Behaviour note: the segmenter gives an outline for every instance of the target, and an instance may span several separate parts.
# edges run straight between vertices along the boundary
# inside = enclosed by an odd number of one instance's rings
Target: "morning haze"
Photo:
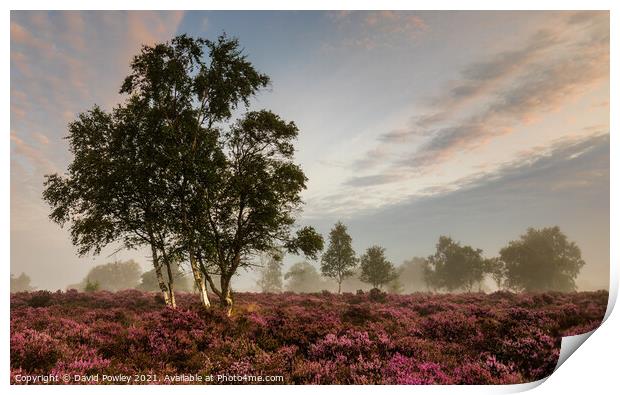
[[[580,247],[585,263],[576,281],[579,290],[607,289],[609,281],[609,14],[605,12],[389,12],[20,12],[11,13],[11,274],[27,273],[36,288],[56,290],[81,282],[94,266],[117,260],[135,259],[145,272],[152,267],[148,249],[120,250],[112,245],[96,256],[78,257],[66,230],[49,221],[50,208],[42,199],[44,174],[63,173],[72,159],[67,140],[67,124],[96,103],[108,111],[123,98],[117,92],[140,45],[164,42],[181,33],[214,39],[223,31],[240,39],[244,52],[257,69],[271,76],[271,87],[252,100],[252,107],[270,109],[299,127],[296,158],[309,180],[303,195],[305,205],[297,223],[312,226],[326,238],[336,221],[345,223],[358,256],[373,244],[383,246],[390,261],[396,264],[433,254],[440,234],[482,250],[485,257],[494,257],[510,240],[515,240],[528,229],[557,226]],[[235,290],[257,290],[258,271],[244,271],[232,280]],[[284,272],[304,258],[288,254],[284,258]],[[354,290],[362,285],[345,283],[343,290]],[[335,290],[333,281],[315,286]],[[310,262],[319,270],[319,260]]]

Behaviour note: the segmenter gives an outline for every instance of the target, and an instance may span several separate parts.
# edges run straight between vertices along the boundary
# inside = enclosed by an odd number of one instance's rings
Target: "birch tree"
[[[321,266],[321,271],[324,276],[335,279],[338,284],[338,292],[340,295],[342,282],[345,278],[350,277],[354,274],[354,270],[357,264],[358,260],[351,245],[352,240],[350,235],[347,232],[347,228],[342,222],[337,222],[332,230],[330,231],[328,248],[322,257]]]
[[[360,261],[361,272],[360,279],[364,282],[371,284],[375,288],[379,289],[384,285],[396,279],[398,275],[392,263],[385,258],[385,249],[379,246],[372,246],[366,250],[365,254],[361,256]]]
[[[74,159],[66,176],[51,175],[46,178],[44,197],[52,207],[51,219],[61,224],[71,223],[72,238],[80,253],[99,252],[102,247],[116,241],[122,241],[126,247],[150,246],[157,279],[162,278],[161,269],[166,268],[168,280],[159,284],[168,304],[174,305],[172,264],[188,259],[204,308],[210,307],[207,283],[230,313],[232,306],[230,281],[238,270],[248,266],[255,255],[281,248],[288,252],[313,257],[322,249],[323,238],[310,227],[294,227],[295,219],[302,207],[301,193],[306,186],[306,177],[294,160],[294,142],[298,133],[297,126],[266,110],[247,112],[250,99],[269,84],[269,77],[257,71],[242,52],[237,40],[222,35],[213,41],[181,35],[168,42],[142,48],[131,64],[131,74],[125,78],[120,91],[126,100],[109,114],[97,107],[79,117],[69,128],[69,140]],[[238,120],[232,120],[233,114],[242,114]]]

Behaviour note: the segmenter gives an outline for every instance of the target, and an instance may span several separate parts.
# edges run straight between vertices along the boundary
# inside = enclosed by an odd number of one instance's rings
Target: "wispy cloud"
[[[467,190],[494,190],[483,198],[487,201],[496,201],[502,198],[498,193],[507,194],[511,193],[518,197],[523,197],[525,193],[545,193],[550,194],[558,192],[571,193],[598,185],[605,182],[605,177],[609,178],[609,135],[606,129],[601,127],[583,137],[564,138],[547,145],[536,146],[519,152],[515,157],[491,168],[484,168],[447,183],[437,183],[421,188],[414,193],[390,200],[385,200],[384,204],[378,205],[367,202],[364,198],[372,198],[372,193],[353,192],[350,188],[374,186],[403,181],[400,174],[378,174],[349,180],[341,192],[312,201],[313,210],[317,212],[327,212],[345,217],[354,215],[369,215],[401,205],[407,205],[419,200],[431,200]],[[599,188],[593,188],[592,193],[600,193]]]
[[[489,60],[468,65],[461,72],[463,79],[452,88],[432,99],[434,111],[414,119],[409,127],[386,133],[378,137],[378,145],[369,151],[365,157],[353,163],[353,168],[362,171],[367,170],[380,163],[389,165],[377,174],[355,176],[345,184],[351,186],[371,186],[374,181],[378,185],[415,177],[452,159],[455,155],[475,149],[491,141],[497,137],[512,133],[516,127],[530,123],[543,114],[556,111],[568,102],[573,101],[593,86],[609,77],[609,49],[608,20],[606,12],[561,18],[564,25],[554,31],[540,30],[530,37],[522,48],[496,54]],[[420,138],[429,137],[418,143],[414,151],[401,155],[391,152],[392,147],[400,147],[414,136]],[[453,115],[454,110],[482,97],[482,103],[472,107],[473,114],[461,119]],[[572,30],[565,34],[559,32],[574,23],[580,23],[581,32],[576,36],[572,35]],[[381,160],[374,160],[379,152]]]
[[[182,17],[180,12],[165,13],[151,12],[43,12],[13,12],[11,23],[11,76],[13,89],[11,95],[12,140],[15,144],[14,156],[24,155],[26,159],[32,160],[21,147],[34,142],[47,145],[51,142],[58,145],[68,119],[64,114],[74,114],[84,110],[95,102],[109,106],[118,100],[117,91],[131,55],[137,51],[140,45],[168,39],[174,34]],[[110,42],[101,31],[113,34],[125,34],[122,41]]]
[[[416,13],[409,11],[397,11],[386,10],[382,11],[331,11],[327,12],[328,17],[333,20],[341,30],[343,38],[341,43],[347,46],[368,49],[372,49],[383,46],[391,46],[398,42],[417,40],[429,27],[425,20]]]

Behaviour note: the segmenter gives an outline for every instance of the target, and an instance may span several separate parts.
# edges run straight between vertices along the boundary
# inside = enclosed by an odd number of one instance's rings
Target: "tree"
[[[521,236],[519,240],[512,241],[500,251],[501,260],[505,262],[506,278],[506,286],[511,289],[519,291],[536,292],[541,292],[553,290],[566,292],[576,290],[575,280],[585,263],[581,256],[581,252],[578,246],[573,242],[568,241],[566,235],[562,233],[558,226],[539,229],[529,228],[526,233]]]
[[[74,158],[67,177],[52,175],[46,178],[44,197],[52,208],[51,219],[60,224],[71,223],[72,238],[80,253],[99,252],[106,245],[120,240],[127,248],[149,245],[159,284],[167,303],[174,306],[173,266],[188,259],[204,308],[210,307],[205,278],[229,313],[232,306],[230,280],[239,268],[249,266],[253,255],[282,247],[288,252],[315,256],[322,248],[323,238],[309,226],[293,232],[294,216],[302,207],[301,194],[307,180],[300,167],[293,163],[294,144],[298,131],[294,123],[285,121],[269,111],[248,112],[238,122],[230,123],[233,112],[243,105],[247,108],[252,97],[269,83],[269,77],[258,72],[241,52],[238,41],[224,35],[213,41],[181,35],[166,43],[143,47],[131,64],[131,74],[124,80],[120,92],[128,98],[110,114],[96,107],[70,125],[69,139]],[[167,280],[162,276],[162,267],[167,270]]]
[[[402,286],[402,292],[408,293],[424,291],[426,289],[427,285],[425,281],[424,269],[426,260],[420,257],[414,257],[403,262],[397,269],[398,273],[399,273],[398,280]]]
[[[400,279],[400,276],[402,272],[401,268],[399,268],[395,270],[395,275],[391,281],[387,283],[386,287],[387,291],[388,292],[394,294],[401,294],[404,292],[405,288],[402,283]]]
[[[365,282],[370,283],[375,288],[381,289],[384,285],[398,277],[393,264],[385,258],[385,249],[376,245],[367,249],[364,255],[362,255],[360,259],[361,273],[360,279]]]
[[[332,230],[330,231],[328,248],[322,257],[321,266],[321,271],[324,276],[335,279],[338,284],[338,292],[340,295],[342,282],[346,278],[352,276],[358,261],[351,245],[352,239],[347,232],[347,228],[342,222],[337,222]]]
[[[506,275],[506,265],[499,257],[496,257],[485,260],[485,272],[489,274],[495,283],[498,290],[502,290],[505,283]]]
[[[83,285],[83,290],[86,292],[95,292],[99,290],[100,290],[100,284],[96,281],[92,281],[88,278],[86,278],[85,283],[84,287]]]
[[[161,214],[169,210],[168,200],[161,198],[166,186],[162,184],[162,170],[151,161],[157,159],[155,143],[149,142],[147,136],[155,135],[154,131],[139,119],[142,115],[133,100],[125,106],[119,106],[110,115],[97,106],[91,110],[78,116],[69,126],[68,140],[73,159],[69,166],[67,175],[63,177],[56,174],[46,176],[44,198],[52,208],[50,219],[63,226],[69,222],[72,241],[81,256],[90,253],[99,254],[104,247],[115,242],[122,242],[125,248],[133,248],[143,245],[150,246],[154,268],[157,272],[158,282],[167,304],[174,306],[173,279],[169,276],[165,281],[162,269],[172,266],[173,247],[170,242],[171,232]]]
[[[322,289],[326,285],[316,268],[306,261],[300,262],[293,265],[285,275],[285,280],[287,280],[286,289],[293,292],[306,293],[316,292]]]
[[[132,72],[124,81],[121,92],[131,96],[141,114],[148,114],[146,121],[161,132],[150,138],[159,155],[154,162],[154,167],[163,170],[160,180],[166,187],[162,190],[170,199],[167,203],[171,210],[161,211],[160,215],[173,230],[177,249],[189,262],[203,304],[207,309],[210,305],[203,274],[210,273],[198,264],[198,256],[209,258],[214,256],[213,250],[230,248],[226,241],[218,240],[219,246],[204,232],[208,228],[214,228],[216,232],[229,232],[228,224],[222,224],[219,220],[227,220],[236,213],[217,211],[221,207],[214,208],[212,197],[216,192],[225,189],[229,174],[225,174],[227,148],[224,143],[225,130],[234,110],[241,104],[249,105],[249,98],[269,82],[268,77],[256,71],[240,50],[237,40],[221,36],[215,41],[195,39],[183,35],[177,37],[170,42],[149,47],[145,46],[132,63]],[[231,274],[224,283],[229,286]],[[208,215],[212,222],[206,225]]]
[[[473,248],[469,246],[461,246],[460,243],[454,241],[449,237],[441,236],[436,246],[436,253],[428,257],[426,261],[425,274],[426,280],[433,288],[438,289],[444,288],[449,291],[453,291],[459,289],[463,289],[470,292],[475,284],[480,284],[484,278],[484,259],[482,256],[482,250]]]
[[[138,263],[132,260],[126,261],[117,261],[96,266],[91,269],[81,283],[76,286],[80,289],[86,290],[88,284],[96,284],[98,289],[111,291],[113,292],[128,289],[133,289],[137,287],[140,280],[141,273],[141,269]]]
[[[31,280],[29,276],[22,272],[19,277],[15,277],[12,273],[10,276],[10,293],[19,292],[29,292],[34,290],[35,288],[31,286]]]
[[[301,168],[293,162],[294,147],[293,142],[297,135],[297,127],[291,122],[286,122],[267,110],[249,113],[230,128],[229,132],[222,134],[220,141],[225,153],[225,159],[219,170],[220,178],[209,186],[199,187],[193,217],[200,249],[197,259],[210,286],[220,298],[221,305],[231,310],[232,304],[230,297],[230,280],[239,268],[252,266],[252,256],[264,253],[273,253],[279,250],[295,254],[302,254],[314,260],[323,247],[323,238],[312,227],[304,227],[293,232],[295,217],[302,208],[301,192],[306,188],[306,178]],[[212,279],[213,274],[220,274],[219,289]]]
[[[267,255],[265,264],[265,261],[261,270],[261,276],[257,283],[263,292],[274,293],[278,293],[282,291],[283,284],[282,283],[282,274],[283,258],[281,253]]]

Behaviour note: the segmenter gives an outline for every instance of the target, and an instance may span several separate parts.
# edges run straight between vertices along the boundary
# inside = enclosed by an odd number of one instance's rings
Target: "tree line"
[[[481,290],[486,279],[493,280],[498,290],[506,290],[531,292],[558,291],[568,292],[576,290],[575,280],[584,263],[579,248],[574,242],[570,242],[557,226],[539,229],[530,228],[517,240],[511,241],[499,251],[499,256],[486,258],[482,250],[463,244],[446,236],[439,236],[435,253],[425,258],[415,258],[397,268],[385,255],[385,248],[375,245],[368,248],[361,256],[357,257],[352,247],[352,240],[345,225],[339,221],[330,232],[328,249],[321,258],[320,273],[309,262],[298,262],[284,276],[282,272],[283,265],[281,255],[268,261],[264,266],[258,284],[264,292],[279,292],[284,290],[282,278],[288,281],[287,290],[296,291],[318,291],[317,286],[328,286],[321,278],[333,279],[340,294],[342,283],[355,278],[372,287],[400,294],[404,288],[422,290],[421,283],[429,291],[443,291],[448,292]]]
[[[261,270],[257,285],[262,292],[277,293],[284,291],[303,292],[316,292],[337,287],[339,294],[344,283],[349,291],[373,288],[382,289],[392,293],[407,293],[419,291],[466,291],[481,290],[486,279],[491,279],[499,290],[527,291],[531,292],[555,290],[572,291],[576,289],[574,280],[583,264],[578,248],[567,240],[559,228],[529,229],[519,240],[510,242],[497,257],[484,258],[481,250],[466,246],[445,236],[440,237],[434,254],[426,258],[416,257],[396,267],[385,256],[386,249],[376,245],[369,247],[362,256],[357,257],[351,245],[352,240],[345,225],[338,222],[330,233],[329,249],[323,255],[320,271],[307,261],[295,263],[287,272],[283,274],[283,254],[263,255],[255,265]],[[85,291],[139,289],[145,291],[159,291],[157,276],[154,268],[143,272],[139,264],[133,260],[111,262],[93,267],[79,283],[71,284],[65,288]],[[190,271],[176,264],[172,270],[177,291],[198,292]],[[33,291],[29,275],[23,273],[19,276],[11,275],[11,292]],[[338,261],[333,257],[347,257]]]

